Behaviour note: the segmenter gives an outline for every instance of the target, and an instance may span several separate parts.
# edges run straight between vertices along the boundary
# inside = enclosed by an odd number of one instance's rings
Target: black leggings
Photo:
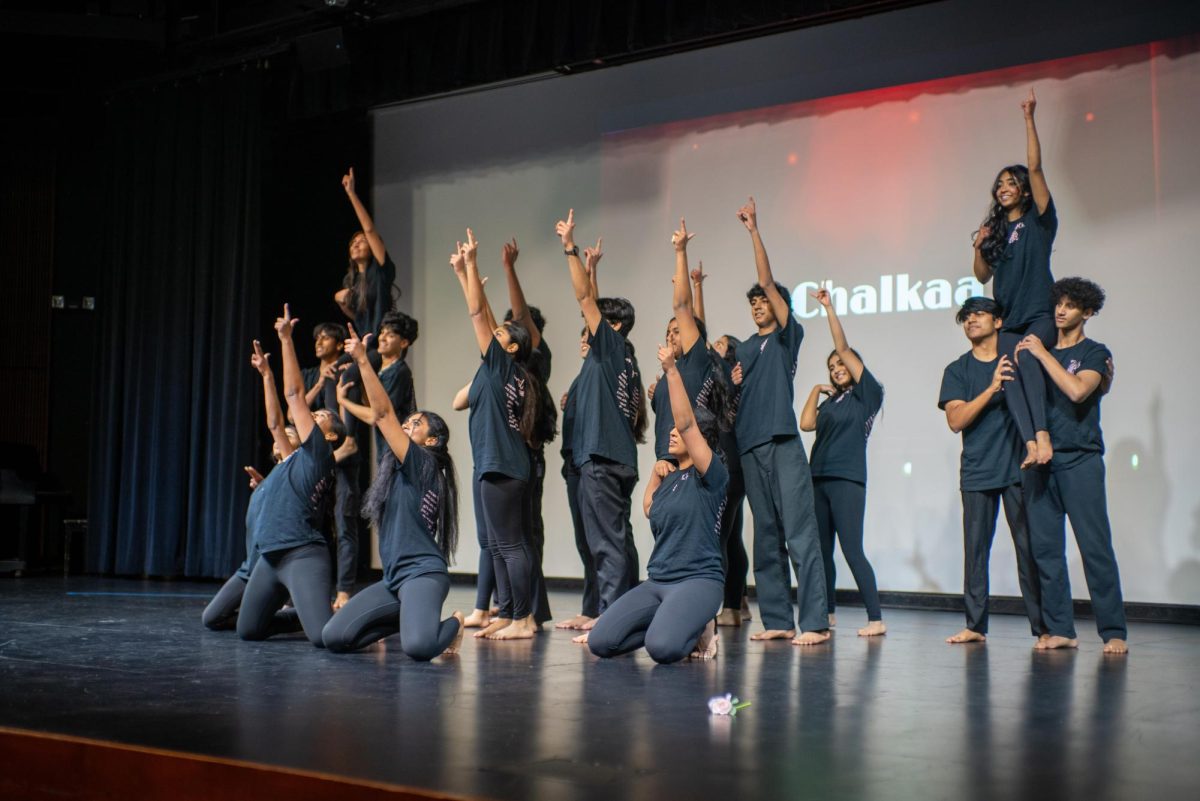
[[[496,588],[495,574],[492,550],[489,545],[487,524],[480,492],[481,483],[477,478],[473,483],[473,501],[479,552],[477,579],[477,592],[475,608],[487,612],[490,607],[492,596]]]
[[[530,455],[531,474],[526,495],[528,527],[527,532],[531,558],[531,604],[535,622],[540,624],[548,621],[552,618],[542,565],[545,545],[544,522],[542,515],[545,473],[546,468],[544,450],[531,450]]]
[[[223,630],[235,628],[239,609],[247,584],[247,580],[235,574],[221,587],[202,613],[202,622],[208,628],[214,630]]]
[[[1047,348],[1053,348],[1057,341],[1057,331],[1052,317],[1043,317],[1014,329],[1002,329],[999,333],[999,352],[1009,357],[1014,366],[1014,380],[1005,384],[1004,393],[1006,405],[1024,442],[1034,441],[1038,431],[1048,431],[1045,399],[1046,389],[1044,372],[1039,362],[1028,353],[1018,361],[1015,352],[1016,345],[1027,335],[1035,333]]]
[[[744,545],[743,536],[745,487],[742,472],[738,470],[730,470],[726,496],[726,500],[721,521],[720,538],[725,576],[724,608],[740,611],[745,596],[749,567],[749,559]]]
[[[588,646],[596,656],[613,657],[644,647],[654,661],[664,664],[680,661],[691,654],[706,625],[712,620],[720,609],[723,592],[722,582],[705,578],[694,578],[671,583],[663,583],[647,580],[620,596],[604,611],[589,634]]]
[[[324,644],[331,652],[342,653],[357,650],[399,632],[401,649],[414,660],[427,661],[443,653],[459,633],[460,624],[453,616],[440,621],[441,609],[450,587],[449,577],[443,573],[431,573],[405,580],[395,594],[382,581],[366,588],[352,598],[326,624],[323,631]]]
[[[586,617],[595,618],[599,616],[599,600],[598,583],[592,555],[588,545],[578,496],[579,492],[580,470],[573,464],[571,452],[565,452],[564,457],[564,466],[562,472],[567,487],[568,501],[574,532],[575,543],[583,568],[583,595],[581,609],[581,614]]]
[[[526,496],[528,482],[489,472],[476,482],[495,574],[497,601],[501,618],[520,620],[532,614],[532,558],[526,533],[529,529],[528,513],[529,507]]]
[[[314,543],[278,552],[263,554],[257,563],[246,586],[237,622],[237,633],[244,640],[261,640],[274,635],[294,631],[290,616],[276,614],[290,593],[301,627],[314,646],[323,648],[322,630],[332,615],[331,600],[331,566],[329,552],[325,544]]]
[[[845,558],[850,567],[866,607],[869,622],[881,620],[881,609],[874,571],[864,553],[863,538],[865,499],[865,486],[859,482],[834,478],[813,478],[815,505],[826,583],[828,613],[833,614],[836,608],[835,595],[835,569],[833,559],[835,534]]]

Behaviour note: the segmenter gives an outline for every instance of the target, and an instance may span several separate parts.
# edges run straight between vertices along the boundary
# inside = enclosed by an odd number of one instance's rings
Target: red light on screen
[[[920,112],[914,110],[909,112],[908,119],[910,123],[915,123],[919,122],[921,117]]]
[[[692,150],[694,151],[698,151],[700,147],[698,143],[693,143],[692,146]]]
[[[1094,113],[1090,112],[1087,112],[1084,117],[1086,122],[1090,122],[1094,121],[1095,117]]]
[[[790,153],[787,157],[787,163],[793,166],[798,163],[798,157],[796,153]]]

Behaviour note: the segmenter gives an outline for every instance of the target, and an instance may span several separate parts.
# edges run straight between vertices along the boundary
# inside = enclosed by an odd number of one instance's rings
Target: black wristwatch
[[[564,249],[564,255],[570,256],[574,256],[578,257],[579,253],[578,246],[574,245],[571,249]]]

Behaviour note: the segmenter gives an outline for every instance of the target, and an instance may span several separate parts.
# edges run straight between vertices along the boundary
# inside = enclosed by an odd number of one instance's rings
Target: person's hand
[[[461,279],[465,276],[466,271],[465,262],[465,257],[463,253],[463,246],[461,242],[457,242],[455,251],[450,256],[449,262],[456,275]]]
[[[575,224],[573,216],[573,209],[570,209],[566,220],[559,220],[555,226],[555,232],[560,238],[564,250],[571,250],[575,245],[573,235]]]
[[[342,178],[342,185],[347,194],[355,194],[355,180],[353,167],[352,167],[348,169],[348,171]]]
[[[695,233],[689,233],[686,228],[685,220],[681,217],[680,224],[680,228],[672,233],[671,242],[677,252],[681,252],[686,251],[687,245],[690,240],[695,237]]]
[[[815,292],[810,293],[810,296],[828,310],[831,306],[831,298],[827,289],[823,288]]]
[[[472,231],[469,227],[467,230],[467,241],[461,247],[461,251],[467,265],[475,265],[477,258],[477,254],[479,242],[475,238]]]
[[[647,400],[652,403],[656,390],[659,379],[662,379],[660,374],[653,383],[648,386],[646,390]]]
[[[300,318],[293,318],[290,314],[289,305],[285,302],[283,316],[276,319],[274,326],[281,342],[286,341],[291,339],[294,326]]]
[[[269,353],[263,353],[259,340],[253,340],[253,344],[254,352],[251,357],[251,365],[264,377],[270,375],[271,371],[269,364]]]
[[[253,466],[244,466],[244,471],[249,477],[249,487],[253,490],[263,482],[264,478]]]
[[[595,248],[584,248],[584,256],[585,268],[590,276],[595,270],[603,256],[602,245],[602,237],[599,237],[596,244]]]
[[[1002,391],[1005,383],[1014,380],[1013,365],[1007,354],[1000,356],[997,366],[993,374],[991,386],[992,393]]]
[[[1037,103],[1033,88],[1031,86],[1029,93],[1028,98],[1021,102],[1021,107],[1025,119],[1029,120],[1033,119]]]
[[[1036,358],[1040,358],[1048,353],[1041,339],[1037,335],[1031,334],[1025,337],[1019,342],[1014,351],[1014,358],[1017,364],[1019,364],[1019,354],[1023,351],[1027,351]]]
[[[344,375],[341,380],[336,384],[336,397],[339,405],[343,406],[350,401],[349,394],[349,390],[356,385],[354,382],[346,381]]]
[[[322,381],[327,380],[331,380],[336,381],[339,370],[335,362],[327,365],[323,365],[320,369],[320,376]]]
[[[690,273],[691,280],[696,286],[700,286],[708,276],[703,273],[703,262],[701,260],[697,269],[692,269]]]
[[[560,410],[565,411],[566,406],[568,401],[568,393],[564,392],[561,396],[560,401]]]
[[[675,361],[674,352],[672,348],[665,345],[659,344],[657,356],[659,361],[662,366],[664,374],[668,373],[675,368]]]
[[[368,359],[367,354],[367,345],[373,334],[371,333],[366,334],[364,338],[360,340],[352,324],[348,324],[349,338],[345,340],[344,347],[345,353],[351,356],[359,365],[367,363]]]
[[[519,248],[515,237],[509,242],[505,242],[502,246],[502,262],[505,267],[510,269],[514,267],[518,259],[519,253]]]
[[[757,231],[756,205],[753,197],[750,197],[747,203],[740,208],[737,213],[737,217],[751,233]]]
[[[973,241],[973,246],[975,250],[979,251],[990,234],[990,228],[982,224],[977,231]]]
[[[740,386],[743,380],[743,369],[741,363],[737,362],[731,372],[731,381],[736,386]]]
[[[821,395],[831,396],[836,393],[836,388],[831,385],[825,384],[820,384],[815,386]]]
[[[668,476],[669,474],[677,471],[677,466],[668,460],[657,460],[654,466],[654,472],[660,479]]]

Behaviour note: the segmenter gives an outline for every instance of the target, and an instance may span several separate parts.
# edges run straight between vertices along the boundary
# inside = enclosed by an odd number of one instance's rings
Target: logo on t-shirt
[[[1080,361],[1076,359],[1071,359],[1068,363],[1066,367],[1067,372],[1072,375],[1075,375],[1082,365]]]
[[[1026,225],[1022,222],[1017,222],[1011,231],[1007,241],[1008,244],[1013,244],[1019,240],[1019,231]]]

